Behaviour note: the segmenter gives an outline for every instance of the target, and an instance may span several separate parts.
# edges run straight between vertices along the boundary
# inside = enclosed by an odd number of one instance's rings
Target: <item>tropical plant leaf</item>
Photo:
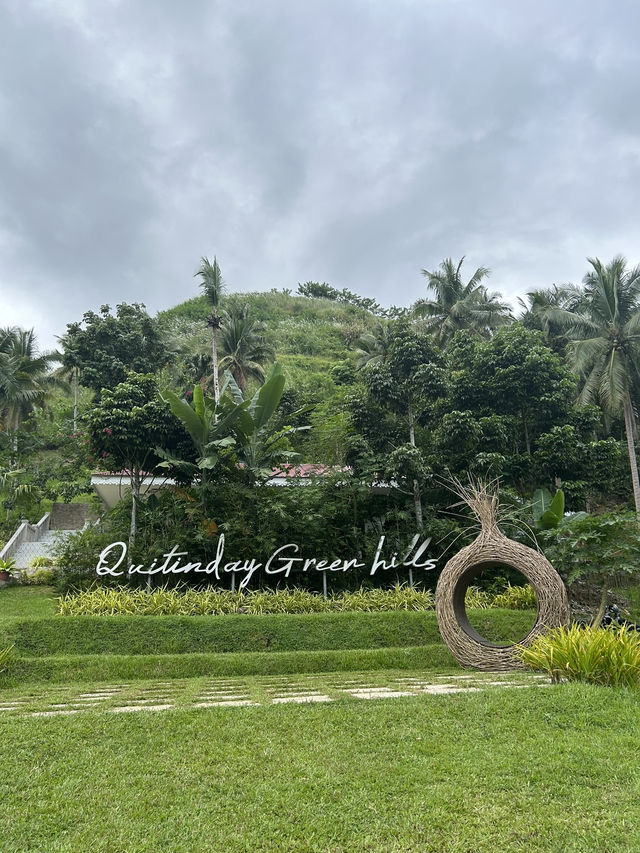
[[[203,421],[205,416],[204,392],[201,385],[199,383],[194,386],[193,393],[193,404],[195,411],[199,418]]]
[[[244,401],[244,397],[242,392],[230,371],[225,369],[224,376],[224,383],[220,393],[222,397],[227,389],[230,390],[235,403],[241,405]]]
[[[189,433],[197,448],[201,449],[206,442],[207,438],[207,431],[205,422],[200,418],[195,410],[184,400],[180,398],[172,391],[167,389],[160,393],[160,398],[169,405],[174,415],[182,422]]]
[[[538,524],[544,514],[549,508],[551,504],[552,497],[548,489],[544,488],[538,488],[534,493],[532,501],[532,509],[535,522]]]
[[[563,517],[565,508],[565,501],[564,492],[560,489],[558,489],[553,498],[549,507],[549,511],[555,515],[559,520]]]
[[[219,455],[214,453],[209,453],[208,455],[199,459],[197,465],[199,469],[204,470],[209,470],[215,468],[219,461]]]

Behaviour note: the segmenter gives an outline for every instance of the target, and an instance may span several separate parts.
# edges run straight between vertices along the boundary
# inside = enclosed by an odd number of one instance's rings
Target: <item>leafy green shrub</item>
[[[52,584],[57,592],[61,595],[64,595],[80,591],[87,590],[96,585],[96,576],[95,569],[89,568],[72,568],[60,567],[54,573]]]
[[[597,626],[604,615],[609,588],[637,580],[640,561],[640,535],[636,514],[632,512],[613,512],[609,514],[585,516],[579,514],[572,520],[555,530],[550,531],[542,538],[545,554],[570,586],[578,581],[600,595],[600,604],[592,623]]]
[[[54,566],[54,562],[53,558],[45,555],[40,556],[36,557],[30,561],[29,566],[31,568],[49,568]]]
[[[91,527],[59,538],[54,545],[54,559],[55,565],[67,569],[73,567],[81,569],[91,569],[95,579],[95,566],[99,555],[106,546],[114,541],[127,537],[126,519],[125,514],[130,507],[130,501],[124,499],[109,516],[109,523],[98,527]]]
[[[490,606],[508,609],[523,609],[525,610],[537,608],[537,600],[535,592],[532,586],[528,584],[521,586],[512,586],[509,584],[505,592],[495,595]]]
[[[40,568],[29,579],[31,584],[49,586],[53,585],[56,574],[56,570],[49,568]]]
[[[520,649],[521,660],[528,668],[548,673],[554,683],[563,680],[581,681],[610,686],[636,686],[640,680],[640,635],[634,631],[629,631],[624,628],[582,628],[575,624],[568,628],[560,627],[537,637],[530,646]]]
[[[332,609],[343,611],[356,611],[365,612],[380,611],[413,610],[417,611],[433,609],[435,604],[434,593],[429,590],[424,590],[397,583],[394,587],[388,588],[360,589],[354,592],[345,592],[332,598]]]

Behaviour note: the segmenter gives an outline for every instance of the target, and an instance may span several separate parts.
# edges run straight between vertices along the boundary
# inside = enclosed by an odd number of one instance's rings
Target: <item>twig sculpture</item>
[[[510,567],[522,573],[532,586],[536,594],[538,606],[535,623],[528,635],[518,644],[529,644],[542,630],[569,624],[569,609],[566,591],[561,578],[542,553],[507,538],[499,529],[499,505],[496,482],[487,483],[471,479],[467,485],[454,478],[449,484],[452,489],[471,510],[481,529],[477,538],[448,561],[439,579],[436,592],[436,609],[439,628],[445,643],[460,665],[490,671],[496,671],[520,668],[515,645],[498,646],[482,637],[470,624],[465,607],[466,590],[483,570],[493,567]]]

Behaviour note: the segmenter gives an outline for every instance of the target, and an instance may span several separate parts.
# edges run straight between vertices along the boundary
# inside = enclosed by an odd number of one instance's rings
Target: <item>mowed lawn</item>
[[[640,710],[637,693],[578,685],[489,690],[458,695],[376,700],[347,700],[333,704],[112,714],[89,712],[72,717],[0,719],[0,850],[4,851],[350,851],[636,851],[640,849],[640,764],[637,760]]]
[[[40,619],[54,616],[57,610],[57,601],[56,594],[52,589],[38,586],[11,586],[0,590],[0,629],[18,620],[31,619]]]

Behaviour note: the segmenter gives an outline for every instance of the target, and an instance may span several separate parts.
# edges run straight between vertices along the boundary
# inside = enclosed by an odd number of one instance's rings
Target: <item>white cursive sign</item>
[[[267,575],[283,575],[288,578],[293,570],[344,572],[354,568],[366,568],[367,564],[356,558],[347,560],[339,558],[333,560],[299,557],[300,547],[294,543],[288,543],[276,549],[264,563],[254,560],[223,562],[225,538],[222,534],[218,541],[216,556],[209,563],[182,561],[189,554],[185,551],[178,551],[178,545],[162,555],[164,562],[159,562],[160,558],[155,558],[149,566],[131,564],[126,569],[123,565],[127,552],[127,544],[121,541],[115,542],[104,548],[99,557],[96,569],[98,575],[115,577],[139,575],[158,575],[197,573],[212,575],[219,581],[225,572],[245,574],[239,585],[240,589],[245,589],[256,572],[263,568]],[[385,536],[380,537],[373,561],[369,567],[369,573],[372,577],[379,570],[385,571],[402,567],[429,570],[435,569],[437,560],[423,558],[432,538],[421,541],[417,534],[401,558],[396,551],[388,562],[381,557]]]

